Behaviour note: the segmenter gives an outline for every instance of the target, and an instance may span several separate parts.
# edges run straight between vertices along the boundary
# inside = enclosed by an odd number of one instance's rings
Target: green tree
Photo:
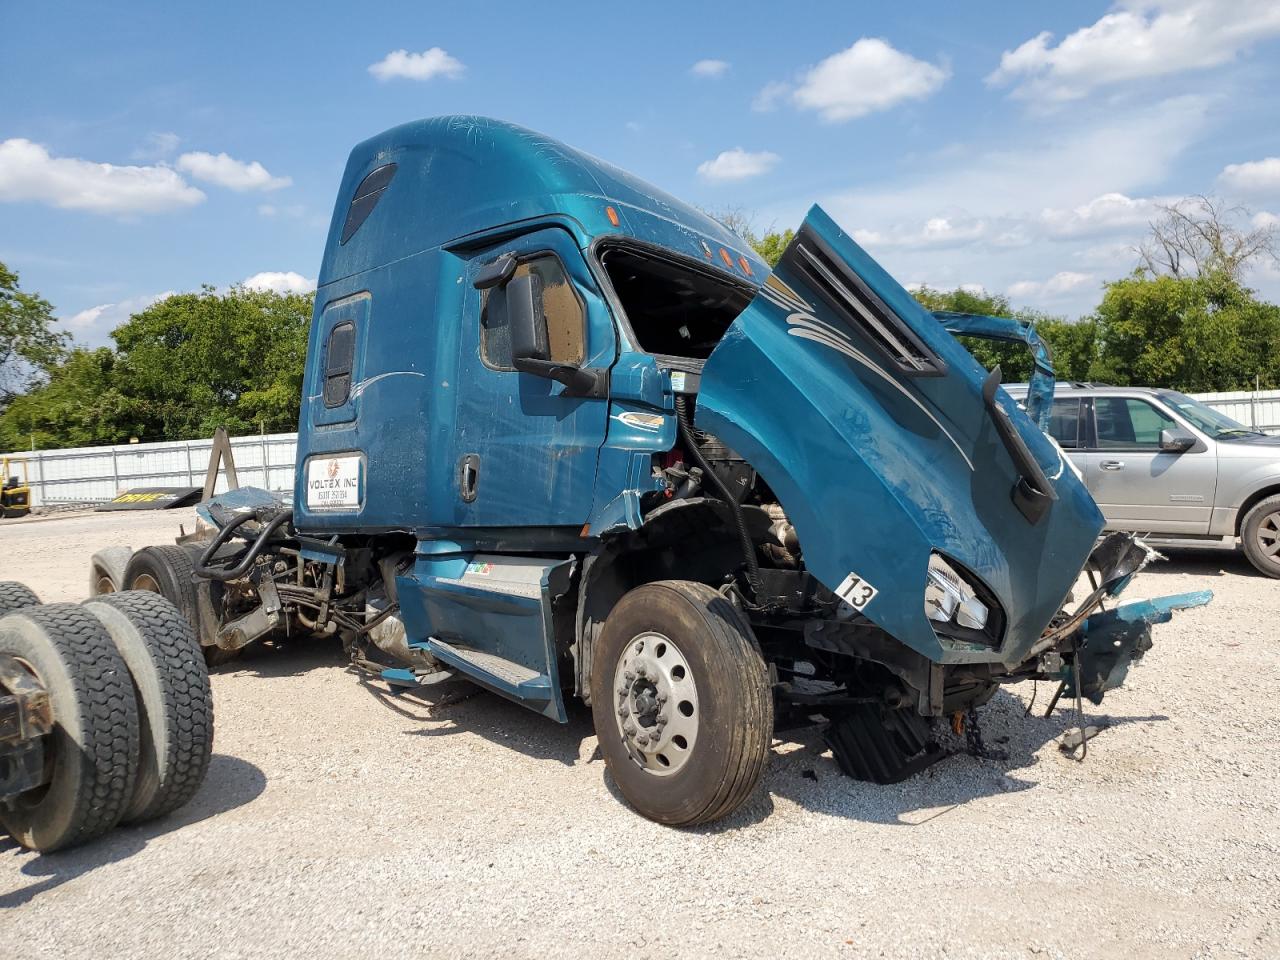
[[[771,267],[775,266],[795,235],[794,230],[788,229],[781,231],[770,229],[760,233],[754,225],[754,216],[739,207],[729,207],[718,210],[703,210],[710,216],[722,225],[740,237]]]
[[[128,402],[117,389],[115,375],[116,357],[111,349],[104,347],[95,350],[77,349],[71,351],[63,362],[51,370],[48,381],[27,394],[16,397],[0,417],[0,449],[42,448],[96,445],[125,442],[140,432],[140,427],[127,413]]]
[[[794,231],[789,228],[780,232],[770,230],[759,236],[752,234],[746,238],[758,255],[771,267],[775,266],[795,236]]]
[[[1014,310],[1006,296],[962,289],[946,291],[923,287],[913,293],[917,300],[930,311],[946,311],[1015,318],[1032,322],[1041,338],[1048,344],[1053,356],[1056,375],[1061,380],[1088,380],[1095,362],[1097,346],[1096,325],[1092,320],[1071,321],[1030,310]],[[960,337],[961,341],[983,366],[990,370],[999,363],[1005,382],[1027,381],[1033,371],[1030,351],[1024,345],[1003,343],[972,337]]]
[[[1264,389],[1280,387],[1280,307],[1258,300],[1255,293],[1223,270],[1197,276],[1151,276],[1140,270],[1132,276],[1107,284],[1097,315],[1100,354],[1095,378],[1119,385],[1170,387],[1190,392],[1250,389],[1258,381]]]
[[[144,439],[186,439],[209,436],[216,426],[225,425],[233,434],[257,430],[278,431],[296,429],[313,297],[236,288],[223,294],[206,285],[201,292],[170,297],[134,315],[112,333],[118,353],[117,380],[129,420],[138,424]]]
[[[53,329],[54,318],[51,305],[37,294],[23,292],[20,288],[18,275],[0,261],[0,410],[4,410],[15,396],[28,390],[42,381],[65,354],[69,338],[67,334]]]

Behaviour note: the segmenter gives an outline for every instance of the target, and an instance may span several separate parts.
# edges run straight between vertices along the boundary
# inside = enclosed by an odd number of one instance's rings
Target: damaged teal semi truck
[[[1055,445],[1036,427],[1053,393],[1048,355],[1027,326],[1003,319],[930,314],[817,206],[773,270],[716,221],[617,168],[537,133],[483,117],[443,117],[398,126],[355,147],[344,173],[321,267],[305,373],[293,498],[240,488],[201,505],[199,529],[175,544],[97,558],[94,589],[158,589],[184,611],[212,660],[252,643],[297,634],[340,637],[355,666],[402,687],[461,677],[562,723],[570,697],[589,703],[606,765],[624,797],[643,815],[668,824],[706,823],[734,811],[759,783],[776,729],[821,722],[836,761],[851,776],[896,782],[943,755],[930,731],[936,717],[960,722],[1005,682],[1056,679],[1069,697],[1099,700],[1150,645],[1150,625],[1207,594],[1116,607],[1109,604],[1151,554],[1128,533],[1099,540],[1104,518]],[[964,348],[953,333],[1024,341],[1039,359],[1025,411]],[[1072,598],[1082,572],[1091,586]]]

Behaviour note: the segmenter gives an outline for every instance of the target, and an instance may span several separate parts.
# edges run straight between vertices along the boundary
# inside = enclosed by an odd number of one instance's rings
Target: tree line
[[[112,346],[85,348],[57,329],[52,306],[39,295],[21,290],[18,275],[0,262],[0,450],[204,438],[221,424],[235,434],[296,429],[313,296],[234,288],[174,295],[141,310],[111,332]],[[1244,214],[1205,197],[1167,206],[1136,253],[1138,266],[1131,274],[1106,284],[1098,308],[1078,321],[1014,308],[1006,296],[963,290],[919,289],[914,295],[928,309],[1017,317],[1032,321],[1052,350],[1060,379],[1175,388],[1188,392],[1280,387],[1280,307],[1263,300],[1244,283],[1248,270],[1276,257],[1275,228],[1243,228]],[[1030,356],[1021,347],[973,340],[965,344],[986,368],[1000,363],[1006,383],[1030,376]],[[719,216],[773,265],[794,236],[791,230],[756,232],[739,212]]]

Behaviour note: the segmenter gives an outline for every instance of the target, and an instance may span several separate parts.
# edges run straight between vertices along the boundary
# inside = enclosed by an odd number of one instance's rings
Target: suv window
[[[1102,449],[1120,449],[1159,448],[1161,430],[1177,428],[1175,422],[1148,402],[1140,399],[1111,397],[1099,397],[1094,400],[1098,447]]]
[[[1077,448],[1083,445],[1080,428],[1081,424],[1080,413],[1080,399],[1055,399],[1052,404],[1049,428],[1049,434],[1063,449]]]
[[[548,335],[549,359],[557,362],[579,364],[585,357],[585,308],[559,259],[554,254],[539,254],[518,264],[513,277],[536,274],[542,282],[543,306]],[[481,357],[488,366],[503,370],[513,370],[510,333],[503,290],[487,292],[481,319]]]

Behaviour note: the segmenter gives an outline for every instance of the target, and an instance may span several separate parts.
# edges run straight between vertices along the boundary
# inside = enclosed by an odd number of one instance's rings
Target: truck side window
[[[1049,435],[1064,449],[1078,448],[1081,444],[1080,429],[1080,401],[1076,399],[1057,399],[1052,403],[1049,427]]]
[[[706,359],[732,323],[751,301],[753,294],[729,281],[722,280],[711,270],[655,254],[617,247],[603,250],[601,259],[639,348],[655,356],[702,360]]]
[[[355,345],[355,324],[348,321],[335,325],[330,332],[326,346],[323,393],[324,404],[328,408],[340,406],[349,400]]]
[[[1176,429],[1176,422],[1145,401],[1133,398],[1099,397],[1094,402],[1098,442],[1099,449],[1159,449],[1161,431],[1165,429]]]
[[[533,273],[540,277],[542,284],[544,313],[547,325],[551,361],[580,364],[585,356],[585,308],[558,258],[551,254],[541,254],[520,262],[513,276],[517,277]],[[510,336],[503,293],[499,291],[487,291],[481,317],[481,356],[486,365],[501,370],[513,370]]]

